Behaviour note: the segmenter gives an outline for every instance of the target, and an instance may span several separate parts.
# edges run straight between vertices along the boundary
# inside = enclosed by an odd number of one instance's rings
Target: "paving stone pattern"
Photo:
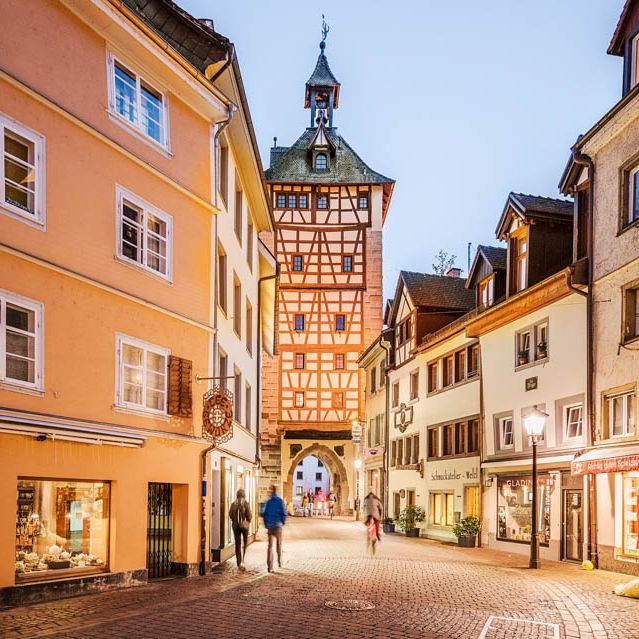
[[[631,577],[602,571],[585,572],[575,565],[546,562],[539,571],[527,570],[525,556],[478,549],[463,549],[421,539],[407,539],[400,535],[385,535],[375,558],[366,554],[363,524],[344,520],[290,519],[284,534],[284,567],[271,575],[265,569],[266,544],[263,535],[247,550],[247,572],[238,572],[232,559],[208,576],[162,581],[144,586],[0,611],[0,637],[7,639],[47,637],[51,639],[161,639],[267,638],[332,639],[363,637],[438,639],[545,639],[549,638],[639,639],[639,601],[614,596],[611,590],[616,583],[628,581]],[[325,602],[345,602],[349,600],[373,603],[374,609],[350,611],[325,607]]]

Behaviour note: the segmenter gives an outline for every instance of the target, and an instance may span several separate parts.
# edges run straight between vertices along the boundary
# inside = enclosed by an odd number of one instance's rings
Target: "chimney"
[[[461,276],[462,271],[460,268],[452,267],[444,274],[448,277],[456,278],[460,278]]]

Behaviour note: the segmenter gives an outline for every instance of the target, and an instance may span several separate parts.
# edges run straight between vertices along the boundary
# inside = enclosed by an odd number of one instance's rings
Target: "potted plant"
[[[478,517],[473,515],[471,515],[464,518],[459,522],[453,525],[452,530],[458,541],[458,546],[463,547],[475,547],[476,543],[476,539],[480,529],[480,521]]]
[[[388,517],[383,520],[383,529],[384,533],[394,533],[395,531],[395,523],[393,519],[389,517]]]
[[[547,342],[545,341],[541,341],[537,346],[537,352],[538,358],[543,358],[547,357]]]
[[[419,530],[416,526],[417,523],[424,521],[425,517],[425,512],[420,506],[408,506],[400,512],[400,515],[398,519],[399,524],[406,536],[413,537],[419,537]]]
[[[529,355],[527,350],[522,350],[518,352],[518,365],[522,366],[528,363],[528,359]]]

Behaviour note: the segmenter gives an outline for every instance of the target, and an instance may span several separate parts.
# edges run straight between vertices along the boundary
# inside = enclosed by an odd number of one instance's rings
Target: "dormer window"
[[[479,283],[479,303],[481,307],[486,308],[490,306],[494,303],[494,275],[490,275]]]
[[[314,164],[314,168],[317,170],[328,170],[328,157],[326,153],[318,153],[315,157]]]
[[[524,226],[515,233],[511,238],[512,291],[517,292],[525,290],[527,282],[527,259],[528,245],[527,230]]]
[[[638,62],[639,48],[639,34],[632,39],[630,50],[630,62],[631,68],[630,75],[630,79],[628,90],[632,89],[636,85],[639,83],[639,66]]]

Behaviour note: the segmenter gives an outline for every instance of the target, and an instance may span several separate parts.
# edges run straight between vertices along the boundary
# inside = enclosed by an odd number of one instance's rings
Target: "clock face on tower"
[[[203,427],[203,437],[208,440],[216,444],[222,443],[228,441],[233,436],[233,395],[227,388],[217,385],[207,391],[203,398],[203,413],[202,417]]]

